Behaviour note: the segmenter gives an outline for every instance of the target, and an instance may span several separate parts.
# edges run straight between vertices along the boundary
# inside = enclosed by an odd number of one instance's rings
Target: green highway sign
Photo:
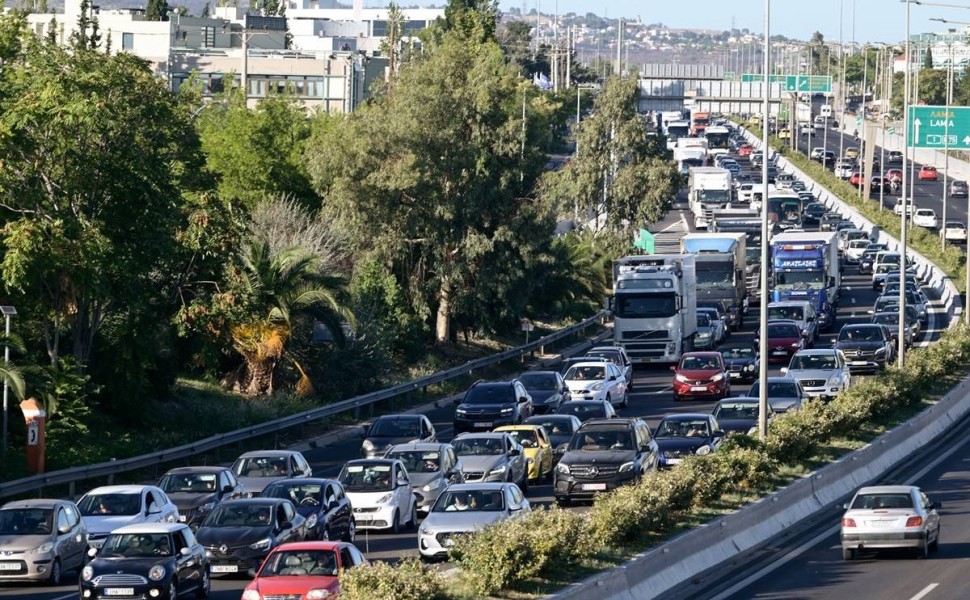
[[[910,106],[908,112],[908,146],[916,148],[937,148],[970,149],[970,107],[920,106]]]
[[[811,93],[818,92],[830,92],[832,88],[832,76],[808,75],[795,75],[771,75],[769,79],[770,83],[781,83],[783,91]],[[742,74],[741,79],[742,82],[759,82],[764,81],[764,76],[760,74]]]
[[[645,229],[640,229],[639,234],[635,236],[633,245],[647,254],[653,254],[655,249],[655,244],[654,235]]]

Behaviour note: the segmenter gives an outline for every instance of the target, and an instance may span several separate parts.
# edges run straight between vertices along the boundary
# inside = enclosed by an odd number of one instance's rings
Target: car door
[[[87,560],[87,533],[84,524],[76,507],[73,503],[63,505],[64,513],[71,527],[71,538],[74,551],[73,564],[80,566],[84,564]],[[63,565],[66,569],[69,565]]]
[[[345,491],[339,482],[334,482],[330,484],[333,491],[336,507],[333,512],[333,519],[341,536],[345,538],[349,537],[352,514],[352,508],[349,500],[346,495]]]
[[[415,500],[412,490],[409,476],[404,465],[399,463],[395,465],[395,476],[396,486],[395,491],[399,513],[402,523],[409,519],[412,511],[412,505]]]
[[[178,507],[168,498],[167,494],[159,488],[152,487],[151,491],[156,500],[160,505],[162,513],[159,518],[159,522],[176,522],[179,520]]]
[[[277,537],[280,543],[301,541],[305,536],[305,531],[301,523],[298,522],[296,510],[289,501],[283,501],[277,506],[276,515],[276,528],[279,532]]]
[[[918,498],[927,516],[927,531],[936,533],[939,526],[939,515],[931,500],[920,489],[918,492]]]
[[[433,425],[427,417],[422,416],[421,428],[422,432],[421,438],[423,442],[433,443],[437,442],[436,432]]]
[[[523,449],[509,435],[503,435],[503,443],[505,446],[505,456],[509,470],[509,477],[506,481],[513,482],[518,482],[523,480],[525,471],[525,459]]]
[[[180,530],[176,530],[171,534],[170,547],[174,548],[174,553],[178,585],[178,593],[182,594],[197,587],[202,583],[198,569],[198,559],[190,551],[184,555],[182,550],[189,547]]]
[[[62,569],[70,570],[78,559],[79,548],[80,544],[75,541],[75,533],[64,507],[57,507],[54,517],[54,554],[60,559]]]
[[[552,450],[551,443],[544,428],[537,426],[536,431],[538,442],[538,448],[537,459],[539,462],[539,474],[540,478],[546,473],[551,473],[552,467]]]

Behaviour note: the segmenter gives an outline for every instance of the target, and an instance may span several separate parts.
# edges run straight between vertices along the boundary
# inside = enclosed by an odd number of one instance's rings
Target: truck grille
[[[671,341],[667,330],[641,331],[631,331],[622,331],[621,339],[626,340],[656,340]]]

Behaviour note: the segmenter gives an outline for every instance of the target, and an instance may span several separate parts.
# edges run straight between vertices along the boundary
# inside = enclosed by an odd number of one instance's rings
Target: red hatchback
[[[862,186],[865,182],[865,178],[859,171],[855,171],[850,175],[849,182],[850,184],[856,187]]]
[[[885,173],[885,177],[888,181],[893,182],[900,184],[902,183],[903,173],[901,169],[888,169]]]
[[[673,383],[673,393],[675,401],[683,399],[696,398],[707,398],[718,400],[730,396],[731,392],[730,381],[722,356],[719,352],[690,352],[683,355],[679,364],[670,368],[675,372]]]
[[[283,544],[272,551],[266,558],[253,579],[246,587],[242,595],[242,600],[263,600],[269,598],[297,598],[309,600],[320,600],[340,595],[339,574],[341,570],[360,566],[368,562],[352,543],[342,542],[318,541]]]
[[[925,180],[932,181],[937,181],[938,174],[936,168],[932,166],[928,165],[923,165],[920,169],[918,175],[918,179],[921,181]]]
[[[749,144],[742,144],[738,149],[738,155],[742,157],[750,156],[754,150],[753,146]]]
[[[805,341],[798,323],[792,320],[785,320],[779,319],[769,321],[767,325],[767,350],[769,363],[788,363],[793,355],[805,347]],[[755,343],[759,343],[756,338]]]

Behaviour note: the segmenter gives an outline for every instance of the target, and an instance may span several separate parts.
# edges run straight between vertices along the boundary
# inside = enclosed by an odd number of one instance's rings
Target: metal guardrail
[[[587,319],[526,344],[492,355],[467,362],[461,365],[415,380],[310,410],[241,429],[213,436],[191,443],[134,457],[45,473],[0,484],[0,498],[22,495],[48,486],[70,484],[89,479],[108,476],[154,466],[160,463],[183,459],[227,445],[278,432],[418,390],[469,374],[473,371],[519,357],[586,329],[606,317],[606,311],[600,311]]]

